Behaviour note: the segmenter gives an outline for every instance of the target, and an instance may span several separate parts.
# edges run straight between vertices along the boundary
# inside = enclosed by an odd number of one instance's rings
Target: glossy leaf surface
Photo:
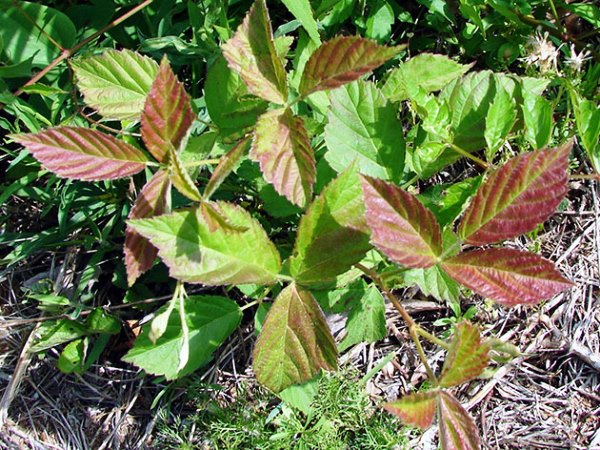
[[[469,414],[461,405],[453,395],[445,391],[440,391],[437,402],[439,418],[439,425],[440,443],[442,450],[480,450],[480,442],[478,429],[475,423]]]
[[[572,140],[557,149],[550,149],[523,154],[513,158],[493,173],[480,188],[466,211],[459,228],[459,235],[468,243],[474,245],[484,245],[516,237],[533,229],[550,217],[566,193],[568,177],[567,170],[568,158],[572,145]]]
[[[415,197],[392,184],[376,179],[365,176],[361,176],[366,209],[366,218],[371,231],[371,242],[394,262],[413,268],[425,268],[434,265],[442,251],[442,238],[440,228],[432,213],[423,206]]]
[[[147,148],[154,157],[160,162],[164,162],[170,145],[177,150],[192,124],[194,117],[190,99],[182,83],[178,81],[169,64],[168,59],[164,56],[157,76],[153,83],[145,102],[144,109],[141,116],[141,134]]]
[[[90,181],[124,178],[135,174],[144,169],[146,158],[142,152],[133,146],[104,133],[92,129],[76,127],[55,127],[33,134],[22,134],[10,136],[17,142],[21,144],[48,169],[62,177]]]
[[[270,309],[263,324],[261,333],[255,346],[253,367],[259,382],[274,392],[278,392],[292,385],[311,380],[321,369],[334,370],[337,366],[337,350],[324,316],[318,304],[310,292],[291,284],[281,292]]]
[[[311,198],[316,175],[315,159],[303,121],[300,117],[294,117],[289,109],[277,109],[263,114],[257,121],[250,156],[259,162],[261,170],[265,179],[272,184],[276,191],[287,198],[291,202],[303,208]]]
[[[418,427],[423,430],[430,427],[433,421],[435,413],[437,393],[436,391],[427,391],[408,395],[401,398],[395,401],[383,404],[383,408],[389,412],[399,417],[407,425]]]
[[[171,184],[165,171],[158,171],[146,184],[140,192],[127,218],[131,219],[146,218],[154,216],[158,216],[166,212],[170,209],[170,204]],[[145,238],[128,226],[126,227],[124,253],[128,284],[131,287],[138,277],[151,267],[157,255],[157,249]]]
[[[475,378],[481,374],[487,366],[489,362],[489,346],[482,343],[479,329],[475,326],[467,322],[462,322],[457,325],[450,346],[439,381],[440,387],[452,387],[468,381]]]
[[[76,78],[77,87],[83,93],[85,102],[89,106],[97,110],[105,119],[126,120],[138,120],[143,109],[147,95],[158,72],[159,65],[152,59],[129,50],[115,50],[109,49],[104,51],[102,55],[76,59],[71,62]]]
[[[223,54],[232,69],[236,71],[244,81],[252,94],[277,104],[284,104],[287,100],[287,83],[286,74],[282,63],[276,53],[273,41],[273,34],[265,0],[256,0],[233,37],[222,46]]]
[[[388,47],[380,46],[374,41],[357,36],[339,36],[321,45],[311,56],[305,66],[300,85],[300,93],[304,96],[316,91],[335,88],[355,80],[379,66],[400,52],[405,46]]]
[[[358,175],[355,166],[344,172],[329,184],[310,206],[301,220],[290,265],[290,273],[298,283],[305,284],[334,281],[336,276],[348,270],[354,264],[361,260],[370,247],[368,229],[364,216],[364,204]]]
[[[159,256],[170,269],[171,276],[182,281],[212,285],[245,284],[251,283],[269,284],[275,281],[281,265],[279,254],[258,222],[239,206],[223,202],[214,203],[231,226],[246,230],[232,235],[230,230],[218,229],[212,232],[199,208],[180,211],[148,219],[129,220],[129,225],[152,243],[159,251]]]
[[[443,262],[442,267],[449,275],[475,292],[506,306],[514,306],[522,304],[535,304],[543,299],[550,298],[573,285],[559,273],[551,262],[534,254],[506,248],[492,248],[492,249],[472,251],[461,253]]]

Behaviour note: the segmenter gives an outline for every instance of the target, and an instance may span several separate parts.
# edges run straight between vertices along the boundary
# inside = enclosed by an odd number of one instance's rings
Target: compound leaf
[[[272,184],[276,191],[287,198],[291,202],[301,207],[305,206],[312,196],[313,188],[316,177],[316,168],[315,159],[303,121],[300,117],[294,117],[289,109],[276,109],[262,115],[257,122],[250,153],[251,157],[258,161],[265,180]]]
[[[145,102],[144,109],[141,116],[141,132],[144,143],[152,155],[160,162],[165,161],[169,146],[178,149],[181,143],[194,120],[194,115],[191,105],[191,101],[182,84],[173,72],[165,55],[160,66],[158,74],[152,85]]]
[[[293,255],[290,262],[290,273],[298,283],[305,284],[334,281],[336,276],[348,270],[354,264],[360,261],[370,248],[368,230],[364,217],[364,207],[358,174],[355,165],[341,174],[326,187],[310,206],[300,222]]]
[[[492,248],[485,250],[478,250],[461,253],[442,262],[442,267],[449,275],[475,292],[506,306],[514,306],[522,304],[535,304],[543,299],[550,298],[573,285],[559,273],[551,262],[534,254],[513,249],[503,248]]]
[[[568,157],[573,143],[570,141],[557,149],[549,149],[522,154],[509,160],[504,166],[492,173],[485,183],[480,187],[472,202],[466,211],[459,228],[459,234],[468,243],[474,245],[484,245],[515,237],[531,230],[544,221],[552,214],[566,193],[568,177],[567,171]]]
[[[305,66],[299,89],[302,96],[306,96],[316,91],[332,89],[355,80],[379,66],[399,53],[405,46],[388,47],[379,45],[374,41],[357,36],[339,36],[321,45],[311,56]]]
[[[135,174],[144,169],[147,160],[143,153],[133,146],[104,133],[91,129],[79,127],[55,127],[33,134],[25,134],[11,135],[12,139],[26,147],[28,151],[48,169],[62,177],[87,181],[124,178]]]
[[[436,391],[426,391],[407,395],[395,401],[383,404],[383,408],[389,412],[399,417],[405,424],[418,427],[423,430],[430,427],[434,418],[436,406],[436,401],[438,394]]]
[[[489,345],[482,343],[479,329],[475,326],[466,321],[458,324],[452,339],[439,382],[440,387],[452,387],[475,378],[481,374],[487,366],[489,362]]]
[[[353,161],[357,161],[362,173],[379,178],[396,181],[401,178],[404,166],[405,147],[401,124],[397,118],[397,108],[388,102],[373,83],[360,80],[333,91],[330,95],[331,104],[328,114],[328,122],[325,128],[325,140],[328,149],[324,156],[331,167],[338,172],[345,170]]]
[[[244,81],[251,93],[274,103],[283,104],[287,101],[287,83],[286,74],[282,63],[275,50],[272,31],[265,0],[256,0],[233,37],[222,46],[223,54],[232,69],[237,72]]]
[[[150,338],[151,324],[144,325],[131,350],[123,357],[124,361],[132,363],[155,375],[163,375],[169,380],[175,379],[191,373],[208,362],[212,354],[239,325],[241,320],[242,314],[238,305],[228,298],[217,296],[191,296],[184,300],[185,311],[184,315],[188,330],[187,339],[182,330],[181,316],[178,312],[180,307],[179,302],[175,302],[174,313],[170,314],[166,328],[163,334],[153,343]],[[185,365],[179,369],[181,352],[190,349]],[[165,305],[158,311],[159,315],[167,309],[169,305]]]
[[[371,238],[372,244],[380,250],[394,262],[413,268],[426,268],[434,265],[442,251],[442,237],[440,227],[432,213],[420,203],[418,199],[400,188],[384,181],[365,176],[361,176],[366,209],[366,219],[372,233]]]
[[[142,189],[137,198],[127,218],[131,219],[146,218],[154,216],[158,216],[166,212],[170,209],[170,202],[171,184],[165,171],[158,171]],[[135,231],[129,226],[126,227],[124,251],[127,278],[129,286],[133,285],[137,278],[147,270],[152,267],[153,262],[157,254],[157,249],[145,238]]]
[[[82,93],[86,104],[95,109],[106,119],[123,120],[138,120],[144,107],[144,103],[159,70],[158,64],[150,58],[129,50],[118,50],[108,49],[102,55],[76,59],[71,62],[72,67],[76,76],[77,86]]]
[[[453,395],[445,391],[439,391],[437,398],[437,402],[439,418],[440,442],[442,450],[476,450],[480,449],[480,441],[478,429],[475,423],[469,414],[461,405]]]
[[[224,202],[216,202],[215,206],[232,228],[227,229],[219,228],[212,232],[199,207],[147,219],[128,220],[129,225],[158,248],[160,257],[170,269],[171,276],[182,281],[210,285],[246,284],[250,283],[267,284],[275,282],[281,266],[280,258],[276,249],[257,220],[251,217],[249,213],[239,206]],[[244,230],[232,234],[232,229]]]
[[[278,295],[265,320],[254,350],[254,371],[259,382],[276,393],[292,385],[310,380],[321,370],[335,370],[337,366],[337,350],[324,316],[318,304],[310,292],[302,289],[294,284],[290,284]]]

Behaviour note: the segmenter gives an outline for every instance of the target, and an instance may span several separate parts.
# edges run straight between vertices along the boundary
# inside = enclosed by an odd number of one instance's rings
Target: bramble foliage
[[[266,307],[270,291],[274,298],[253,351],[256,380],[279,395],[337,366],[337,354],[360,341],[373,342],[385,336],[384,299],[391,301],[405,320],[433,387],[383,405],[409,425],[427,429],[437,414],[442,448],[479,448],[479,436],[474,422],[449,389],[479,377],[490,362],[490,346],[476,325],[459,320],[448,343],[426,333],[407,315],[393,288],[417,284],[423,293],[454,305],[465,288],[507,307],[538,304],[572,286],[549,261],[538,255],[502,246],[502,242],[528,233],[550,217],[568,193],[569,166],[575,133],[592,166],[598,170],[600,122],[593,81],[600,77],[598,61],[581,77],[586,59],[572,49],[571,63],[559,73],[556,53],[548,61],[531,50],[528,74],[503,73],[532,35],[532,7],[525,2],[461,1],[459,12],[433,3],[427,6],[426,25],[443,32],[460,20],[471,37],[459,36],[466,65],[424,46],[409,58],[406,41],[387,46],[397,16],[407,20],[412,14],[391,0],[378,10],[367,7],[366,20],[344,1],[311,12],[310,2],[283,2],[295,18],[299,36],[296,44],[283,26],[274,32],[266,0],[256,0],[234,32],[218,1],[202,12],[190,1],[193,45],[169,36],[147,40],[139,51],[107,49],[71,59],[70,67],[84,103],[101,118],[91,127],[76,114],[63,113],[53,102],[68,102],[58,74],[46,73],[55,85],[30,85],[22,92],[42,96],[41,112],[18,96],[4,95],[5,111],[18,119],[14,125],[1,123],[26,151],[8,151],[13,158],[8,172],[23,167],[1,199],[23,191],[39,177],[31,155],[58,178],[48,174],[47,187],[60,186],[73,197],[68,207],[77,209],[77,197],[84,188],[116,197],[111,205],[87,203],[83,215],[98,229],[99,259],[109,250],[101,247],[113,228],[123,228],[127,295],[148,288],[144,273],[156,270],[158,258],[177,282],[173,296],[144,327],[124,359],[151,373],[174,379],[198,370],[240,324],[243,311],[233,298],[211,295],[187,296],[183,283],[235,287]],[[36,298],[73,315],[43,324],[36,351],[67,343],[58,362],[62,370],[81,372],[98,358],[110,335],[119,332],[116,319],[102,309],[92,309],[85,321],[78,320],[85,282],[70,297]],[[53,9],[23,2],[3,3],[8,27],[28,38],[32,25],[20,16],[20,9],[49,14],[56,23],[44,33],[69,47],[76,43],[68,17]],[[5,66],[0,68],[1,88],[9,70],[46,66],[58,54],[21,53],[3,30]],[[428,181],[457,161],[477,163],[477,176],[441,186]],[[427,364],[418,336],[423,336],[448,350],[442,373],[436,376]],[[209,62],[202,96],[192,79],[191,94],[173,69],[190,62],[194,73],[202,67],[196,60]],[[337,308],[348,311],[347,335],[337,347],[323,314]],[[11,266],[48,244],[36,237],[28,247],[18,246],[2,260]],[[515,30],[514,38],[495,37],[480,56],[476,44],[503,26]],[[349,18],[362,36],[335,35],[335,31]],[[129,206],[118,179],[130,178],[136,197]],[[598,15],[586,15],[572,4],[561,5],[597,25]],[[74,230],[62,220],[59,230],[47,239],[57,239]],[[486,60],[491,70],[475,70],[477,58]],[[104,181],[93,186],[60,180]],[[567,107],[574,115],[554,123]],[[548,99],[551,88],[561,91],[554,100]],[[106,123],[121,127],[115,137]],[[48,199],[34,190],[31,198]],[[418,185],[431,187],[417,195]],[[343,296],[355,299],[344,305]]]

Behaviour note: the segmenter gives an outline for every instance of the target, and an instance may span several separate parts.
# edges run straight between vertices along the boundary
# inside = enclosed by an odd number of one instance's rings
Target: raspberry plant
[[[130,211],[125,234],[124,258],[130,286],[160,258],[178,283],[172,298],[144,328],[124,360],[171,380],[189,374],[207,362],[216,348],[239,326],[243,312],[233,300],[219,295],[187,296],[184,282],[211,286],[266,287],[276,294],[255,344],[253,367],[259,382],[277,394],[337,366],[338,349],[322,312],[323,298],[353,284],[365,294],[351,308],[342,349],[361,341],[375,341],[385,336],[384,296],[403,317],[432,387],[383,405],[409,425],[427,429],[437,415],[442,449],[480,447],[475,423],[450,390],[481,375],[497,351],[495,341],[483,339],[477,326],[465,321],[458,323],[449,342],[432,335],[413,321],[394,292],[394,273],[442,301],[456,299],[459,285],[507,307],[536,304],[559,293],[571,285],[549,261],[533,253],[502,246],[502,242],[530,232],[549,218],[566,195],[572,139],[555,148],[546,148],[551,138],[552,105],[541,95],[547,84],[544,80],[484,71],[476,72],[441,55],[422,53],[392,69],[382,87],[363,77],[399,55],[405,46],[388,47],[358,36],[340,36],[322,44],[310,20],[303,22],[310,38],[295,55],[293,72],[285,72],[290,40],[274,38],[265,0],[257,0],[210,69],[206,83],[206,104],[220,142],[228,146],[204,186],[199,187],[195,168],[210,161],[188,162],[185,157],[197,117],[190,97],[164,56],[159,66],[149,57],[127,50],[106,50],[102,55],[74,59],[71,64],[85,101],[106,119],[139,122],[143,147],[95,129],[67,126],[11,136],[59,177],[81,180],[114,180],[146,171],[149,179],[140,190]],[[302,212],[289,256],[271,239],[255,211],[244,208],[241,193],[235,201],[217,200],[223,183],[247,161],[256,162],[267,184]],[[408,189],[465,156],[486,169],[482,175],[451,186],[456,196],[437,203]],[[577,125],[593,164],[598,133],[587,119],[596,114],[591,101],[579,99],[576,89],[569,89]],[[510,134],[519,134],[533,150],[493,163]],[[448,351],[440,374],[431,369],[420,341],[425,338]],[[172,187],[189,200],[186,207],[172,210]],[[399,119],[403,101],[416,121],[409,130],[408,114]],[[325,186],[319,186],[320,169],[330,177]],[[413,134],[412,145],[405,145],[405,134]],[[483,149],[487,162],[473,154]]]

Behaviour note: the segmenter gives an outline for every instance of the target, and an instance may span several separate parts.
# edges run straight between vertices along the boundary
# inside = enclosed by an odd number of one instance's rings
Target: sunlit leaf
[[[436,406],[436,399],[438,395],[437,391],[426,391],[413,394],[407,395],[395,401],[383,404],[383,408],[389,412],[397,416],[407,425],[414,426],[425,429],[430,427],[434,418]]]
[[[218,201],[216,205],[223,216],[232,226],[246,230],[232,235],[230,230],[219,229],[211,231],[199,208],[185,210],[147,219],[129,220],[129,225],[158,248],[160,257],[169,268],[171,276],[182,281],[210,285],[245,284],[249,283],[268,284],[275,282],[281,266],[279,254],[261,226],[248,212],[236,205]]]
[[[464,252],[446,260],[442,263],[442,267],[449,275],[475,292],[506,306],[513,306],[523,304],[535,304],[544,299],[549,298],[571,287],[573,285],[559,273],[551,262],[534,254],[517,250],[505,248],[492,248],[492,249]]]
[[[142,189],[137,198],[127,218],[131,219],[146,218],[160,215],[166,212],[170,209],[170,204],[171,184],[165,171],[158,171]],[[151,267],[157,254],[156,248],[151,245],[149,241],[127,226],[125,236],[124,252],[128,283],[131,287],[138,277]]]
[[[172,146],[169,146],[167,150],[169,165],[168,171],[170,180],[179,192],[192,201],[201,201],[202,197],[195,184],[182,162],[177,153]]]
[[[150,58],[129,50],[118,50],[106,49],[102,55],[76,59],[70,62],[75,74],[77,86],[84,96],[85,103],[99,112],[105,119],[128,120],[138,120],[143,109],[146,97],[159,70],[158,64]]]
[[[413,268],[425,268],[434,265],[442,251],[442,237],[440,228],[433,214],[422,205],[415,197],[396,186],[387,182],[361,175],[366,208],[366,218],[371,230],[371,242],[394,262]]]
[[[294,251],[290,263],[290,273],[299,284],[334,281],[336,276],[348,270],[354,264],[361,260],[370,247],[369,241],[368,228],[364,218],[364,203],[356,166],[352,166],[328,185],[310,206],[301,220],[298,230]]]
[[[141,134],[147,148],[154,157],[160,162],[164,162],[170,145],[177,150],[192,124],[194,117],[190,99],[182,83],[178,81],[169,64],[168,59],[164,56],[157,76],[153,83],[145,103],[144,109],[141,116]]]
[[[447,275],[438,265],[423,269],[411,269],[403,273],[405,285],[417,285],[421,291],[425,296],[431,296],[440,301],[444,301],[456,304],[459,300],[459,287],[458,283]]]
[[[300,117],[294,117],[289,109],[275,109],[264,114],[258,119],[251,148],[250,156],[258,161],[265,179],[272,184],[276,191],[298,206],[304,207],[311,198],[316,175],[315,159],[303,121]]]
[[[286,74],[282,63],[275,51],[272,31],[265,0],[256,0],[233,37],[222,46],[223,54],[232,69],[236,71],[245,82],[250,92],[269,101],[279,104],[284,104],[287,100],[287,83]]]
[[[316,21],[314,19],[309,0],[281,0],[294,16],[302,25],[310,37],[315,43],[320,44],[321,42]]]
[[[305,66],[300,85],[300,92],[304,97],[315,91],[335,88],[355,80],[379,66],[400,52],[405,46],[388,47],[379,45],[374,41],[357,36],[339,36],[321,45],[311,56]]]
[[[456,327],[439,381],[440,387],[450,387],[455,386],[475,378],[480,375],[487,366],[489,362],[489,345],[482,343],[479,329],[475,326],[467,322],[461,322]]]
[[[310,380],[321,370],[335,370],[337,366],[337,350],[324,316],[319,306],[310,292],[291,284],[280,293],[268,313],[255,347],[253,368],[260,383],[276,393],[290,386]]]
[[[377,287],[373,285],[365,290],[364,294],[348,305],[350,311],[345,326],[346,330],[346,334],[339,344],[340,353],[354,345],[363,342],[372,343],[385,338],[387,334],[385,311],[385,300]]]
[[[218,164],[215,168],[204,190],[204,199],[207,200],[212,196],[225,179],[231,172],[241,159],[247,146],[249,138],[245,138],[239,142],[228,152],[222,156]]]
[[[439,391],[437,399],[437,403],[439,418],[439,425],[440,443],[442,450],[480,450],[480,442],[478,429],[475,423],[469,414],[461,405],[453,395],[445,391]]]
[[[574,108],[576,123],[579,135],[581,138],[581,143],[588,154],[591,161],[596,171],[600,171],[600,144],[599,140],[600,134],[600,103],[590,100],[579,100],[575,102]],[[600,17],[597,19],[600,21]]]
[[[104,133],[92,129],[76,127],[55,127],[33,134],[25,134],[11,135],[12,139],[26,147],[28,151],[47,168],[62,177],[91,181],[124,178],[135,174],[144,169],[147,160],[143,153],[133,146]]]
[[[488,161],[491,161],[496,152],[504,142],[512,128],[517,117],[514,98],[500,85],[498,85],[494,99],[487,113],[486,118],[484,136],[487,144],[486,155]]]
[[[459,228],[459,235],[468,243],[474,245],[484,245],[515,237],[531,230],[550,217],[566,193],[568,177],[567,170],[568,159],[573,143],[570,141],[557,149],[550,149],[523,154],[513,158],[493,173],[480,188],[466,211]]]

